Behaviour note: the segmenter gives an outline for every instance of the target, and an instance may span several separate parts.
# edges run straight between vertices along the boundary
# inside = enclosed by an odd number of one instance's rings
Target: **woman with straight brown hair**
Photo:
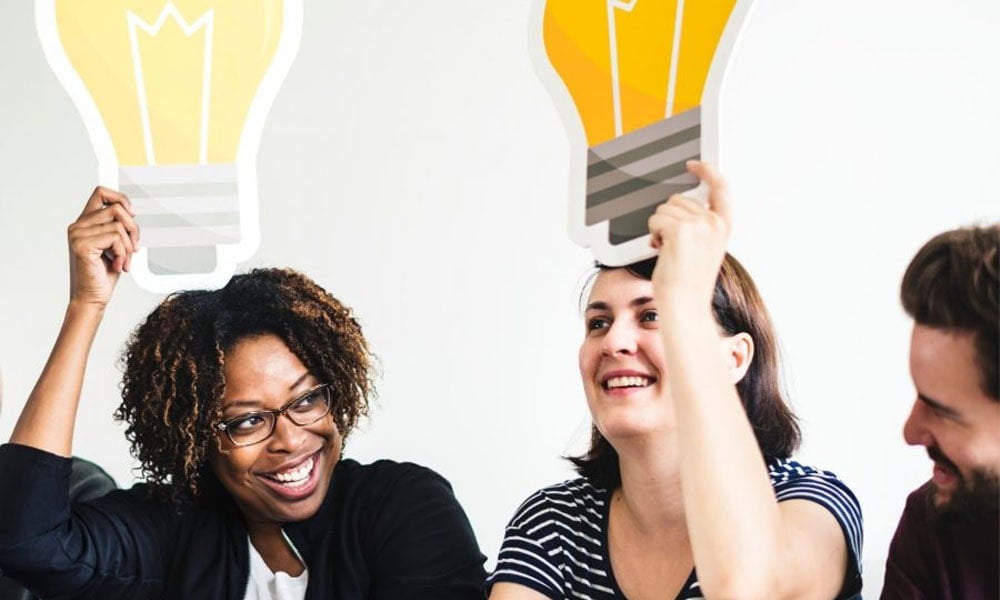
[[[648,220],[657,257],[623,268],[599,267],[586,294],[585,333],[579,353],[579,368],[593,423],[592,447],[582,456],[572,459],[582,477],[542,489],[527,499],[509,523],[496,568],[486,582],[490,600],[536,600],[542,598],[642,599],[739,598],[837,599],[854,597],[860,590],[861,512],[855,496],[834,474],[789,460],[800,439],[799,427],[780,390],[777,349],[770,319],[750,275],[726,250],[730,222],[727,192],[721,176],[708,165],[692,161],[687,167],[709,186],[708,207],[684,196],[674,196]]]

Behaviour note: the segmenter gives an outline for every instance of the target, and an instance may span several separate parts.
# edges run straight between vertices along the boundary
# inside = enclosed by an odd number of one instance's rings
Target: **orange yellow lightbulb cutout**
[[[702,156],[704,106],[706,100],[715,101],[722,73],[753,0],[546,0],[540,22],[545,56],[571,98],[588,149],[585,170],[586,190],[583,199],[571,198],[571,235],[607,264],[621,264],[649,256],[645,222],[656,206],[672,194],[694,188],[698,182],[684,171],[684,161]]]

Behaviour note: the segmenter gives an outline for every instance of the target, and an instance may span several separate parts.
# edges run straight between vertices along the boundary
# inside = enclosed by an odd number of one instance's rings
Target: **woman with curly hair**
[[[68,233],[71,258],[69,306],[54,349],[18,420],[9,444],[0,447],[0,570],[46,598],[322,598],[440,599],[481,598],[484,560],[467,519],[447,482],[433,471],[413,464],[381,461],[366,465],[341,457],[342,445],[373,398],[372,357],[352,312],[309,278],[286,269],[261,269],[235,277],[221,290],[174,293],[161,303],[135,331],[125,349],[122,402],[115,416],[127,424],[127,436],[147,481],[88,502],[70,504],[67,492],[73,429],[89,349],[120,273],[127,270],[140,238],[128,198],[116,192],[97,187]]]

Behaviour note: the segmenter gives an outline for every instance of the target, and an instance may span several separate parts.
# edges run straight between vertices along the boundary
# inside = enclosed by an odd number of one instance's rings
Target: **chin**
[[[1000,510],[1000,478],[994,473],[978,469],[971,472],[968,477],[962,477],[956,485],[945,488],[932,482],[930,498],[935,511],[942,516],[948,518],[957,518],[967,520],[976,520],[982,517],[991,517],[997,515]]]
[[[624,418],[604,419],[598,428],[602,435],[611,442],[640,440],[646,437],[655,436],[660,436],[671,433],[675,429],[672,423],[662,423],[652,425],[658,421],[651,418],[644,418],[640,415],[630,415]]]

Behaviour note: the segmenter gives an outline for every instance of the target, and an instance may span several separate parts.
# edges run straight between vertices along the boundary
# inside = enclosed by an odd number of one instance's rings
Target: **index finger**
[[[722,218],[727,225],[731,223],[731,212],[728,194],[728,186],[725,179],[715,167],[708,163],[697,161],[688,161],[686,165],[689,171],[703,181],[708,188],[708,208]]]
[[[94,190],[88,200],[80,216],[92,211],[101,209],[108,205],[119,204],[123,206],[129,214],[134,214],[131,202],[125,194],[109,188],[98,186]]]

